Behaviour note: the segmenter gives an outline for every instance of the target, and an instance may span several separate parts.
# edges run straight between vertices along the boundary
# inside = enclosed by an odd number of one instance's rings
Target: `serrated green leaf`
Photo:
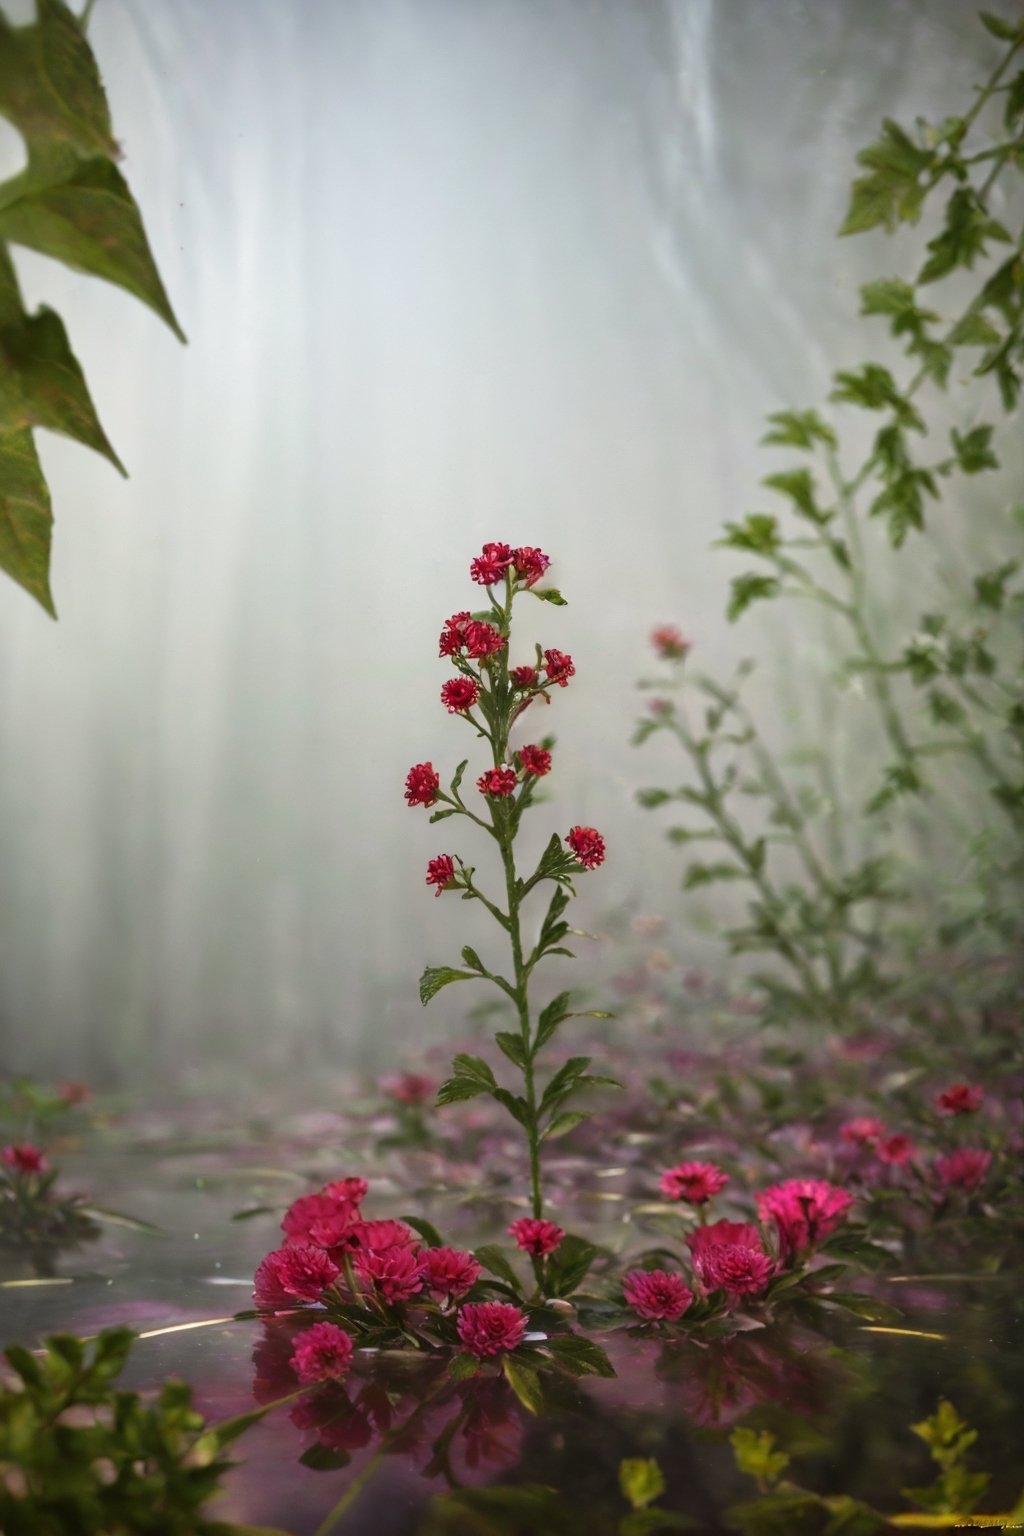
[[[819,442],[834,448],[837,444],[836,432],[813,410],[798,411],[782,411],[769,414],[767,418],[773,428],[760,439],[765,445],[790,446],[810,450]]]
[[[592,1058],[585,1056],[575,1056],[570,1058],[555,1072],[543,1094],[539,1108],[540,1113],[543,1114],[553,1107],[571,1088],[577,1078],[583,1075]]]
[[[467,1076],[477,1081],[486,1089],[492,1089],[496,1084],[496,1080],[491,1069],[483,1058],[467,1053],[459,1053],[453,1059],[453,1067],[458,1074]]]
[[[590,1112],[586,1111],[569,1111],[558,1115],[542,1133],[541,1140],[557,1139],[567,1134],[583,1121],[591,1117]]]
[[[526,1064],[527,1056],[521,1035],[512,1032],[500,1031],[495,1034],[495,1041],[505,1056],[517,1066],[521,1068]]]
[[[1003,41],[1013,42],[1024,36],[1024,23],[1020,22],[1015,24],[990,12],[980,11],[977,16],[985,28],[994,36]]]
[[[735,622],[755,601],[771,599],[776,596],[780,589],[778,580],[773,577],[750,574],[734,577],[731,586],[731,593],[727,611],[727,616],[730,622]]]
[[[539,1015],[533,1050],[538,1050],[554,1033],[562,1021],[569,1016],[567,1011],[571,996],[571,992],[562,992],[546,1005]]]
[[[657,1461],[652,1458],[627,1458],[619,1463],[619,1483],[621,1491],[633,1510],[643,1510],[666,1491],[665,1480]]]
[[[526,1100],[521,1096],[513,1094],[509,1090],[499,1087],[495,1087],[490,1090],[495,1100],[501,1104],[520,1125],[527,1127],[530,1121],[529,1107]]]
[[[478,1374],[481,1368],[480,1362],[472,1355],[468,1353],[457,1353],[451,1359],[448,1366],[448,1377],[455,1382],[467,1380]]]
[[[979,345],[990,346],[998,344],[1001,340],[1000,331],[979,311],[971,310],[955,326],[949,336],[949,341],[952,345],[969,346]]]
[[[574,1335],[552,1335],[546,1342],[545,1348],[557,1361],[577,1375],[593,1375],[613,1379],[616,1373],[605,1351],[591,1339]]]
[[[63,140],[84,156],[98,153],[114,159],[120,154],[112,132],[108,106],[96,63],[77,19],[60,0],[38,0],[36,24],[14,29],[0,13],[0,114],[9,119],[28,142]]]
[[[443,1107],[450,1104],[467,1100],[489,1091],[487,1087],[474,1078],[455,1075],[440,1086],[435,1101],[436,1106]]]
[[[519,1278],[502,1249],[495,1245],[483,1245],[473,1250],[473,1255],[483,1268],[508,1284],[517,1294],[521,1294],[522,1286]]]
[[[506,1352],[502,1356],[502,1369],[505,1377],[519,1401],[531,1414],[538,1415],[542,1413],[544,1408],[544,1399],[539,1375],[533,1368],[517,1358],[512,1353]]]
[[[56,617],[49,582],[49,568],[53,521],[49,493],[30,430],[0,434],[0,567],[26,590],[52,617]]]
[[[730,1437],[738,1471],[755,1478],[761,1483],[769,1487],[776,1483],[789,1464],[790,1458],[786,1453],[774,1450],[775,1436],[768,1431],[759,1431],[742,1427],[734,1430]]]
[[[813,475],[805,467],[763,476],[762,484],[785,496],[792,502],[795,512],[818,526],[826,524],[835,515],[817,504]]]
[[[421,1004],[425,1007],[442,988],[456,981],[464,979],[478,979],[476,973],[445,966],[440,967],[426,967],[420,979],[419,990]]]

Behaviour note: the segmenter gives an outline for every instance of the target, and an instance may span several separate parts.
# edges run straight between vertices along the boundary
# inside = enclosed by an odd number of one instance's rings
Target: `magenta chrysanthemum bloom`
[[[368,1192],[369,1187],[368,1183],[364,1178],[357,1176],[348,1176],[342,1179],[330,1182],[324,1188],[323,1193],[337,1201],[350,1201],[356,1205],[360,1204]]]
[[[571,656],[556,649],[545,649],[543,653],[545,664],[545,671],[549,680],[563,688],[567,686],[569,678],[575,675],[575,668]]]
[[[544,575],[550,564],[550,558],[538,548],[523,545],[512,552],[517,577],[524,581],[527,587],[531,587]]]
[[[462,1307],[458,1317],[457,1330],[465,1352],[469,1352],[480,1360],[514,1349],[522,1342],[527,1322],[526,1314],[513,1304],[494,1302],[468,1303]]]
[[[442,686],[440,697],[449,713],[464,713],[475,706],[479,697],[479,687],[474,679],[461,676],[449,680]]]
[[[471,562],[470,573],[472,580],[481,585],[491,586],[504,578],[506,572],[514,562],[514,552],[507,543],[484,543],[482,554]]]
[[[333,1323],[324,1321],[313,1325],[302,1333],[296,1341],[290,1363],[302,1385],[312,1385],[331,1380],[339,1380],[345,1376],[350,1368],[353,1354],[353,1341],[347,1332]]]
[[[565,839],[582,866],[589,870],[596,868],[604,861],[606,849],[605,841],[595,828],[576,825],[571,828]]]
[[[537,1257],[543,1257],[555,1251],[565,1236],[565,1232],[556,1223],[543,1219],[524,1217],[512,1222],[507,1230],[514,1238],[519,1249]]]
[[[421,1251],[419,1256],[426,1285],[431,1294],[450,1301],[460,1299],[470,1291],[482,1272],[482,1267],[471,1253],[446,1247],[439,1247]]]
[[[380,1088],[397,1102],[408,1105],[420,1104],[433,1096],[437,1085],[433,1078],[422,1074],[404,1072],[400,1074],[385,1077],[380,1080]]]
[[[466,650],[469,657],[475,659],[485,658],[501,650],[507,643],[505,637],[492,625],[484,621],[471,620],[465,626],[464,635]]]
[[[871,1145],[885,1135],[885,1125],[875,1117],[858,1117],[840,1125],[839,1132],[840,1138],[845,1142],[856,1145]]]
[[[978,1188],[986,1176],[992,1160],[992,1154],[985,1150],[963,1147],[949,1154],[936,1158],[934,1167],[939,1180],[947,1187],[958,1187],[970,1191]]]
[[[665,625],[654,628],[650,637],[652,646],[661,657],[668,659],[678,659],[686,655],[691,647],[691,642],[687,641],[680,630],[675,625]]]
[[[340,1234],[348,1230],[359,1218],[357,1205],[354,1201],[334,1198],[325,1191],[300,1197],[289,1207],[281,1223],[289,1245],[314,1243],[326,1247],[335,1246],[340,1240]],[[314,1230],[323,1228],[327,1224],[333,1236],[326,1243],[319,1236],[314,1237]]]
[[[410,807],[418,805],[429,807],[437,801],[440,782],[440,775],[435,771],[431,762],[415,765],[410,769],[406,779],[405,799]]]
[[[693,1301],[693,1294],[679,1275],[660,1270],[628,1272],[623,1281],[623,1292],[626,1302],[641,1318],[651,1321],[675,1321],[684,1314]]]
[[[958,1115],[974,1113],[981,1109],[984,1101],[984,1092],[979,1086],[960,1083],[952,1086],[938,1094],[934,1102],[939,1112],[945,1115]]]
[[[694,1161],[683,1163],[662,1173],[660,1180],[660,1191],[669,1198],[700,1206],[707,1202],[729,1182],[730,1176],[712,1163]]]
[[[7,1144],[0,1151],[0,1160],[6,1166],[19,1173],[26,1174],[41,1173],[45,1171],[47,1164],[45,1156],[39,1148],[30,1143]]]
[[[692,1232],[686,1239],[691,1255],[696,1276],[706,1290],[722,1289],[734,1296],[755,1294],[763,1289],[775,1269],[771,1259],[764,1251],[757,1227],[752,1223],[740,1223],[721,1220]]]
[[[884,1137],[875,1144],[875,1154],[881,1163],[893,1166],[902,1166],[908,1163],[916,1152],[916,1147],[910,1137],[903,1133],[895,1133],[888,1137]]]
[[[357,1251],[354,1259],[356,1272],[362,1280],[371,1282],[390,1305],[405,1300],[423,1290],[424,1278],[419,1254],[407,1246],[374,1248],[370,1251]]]
[[[844,1220],[853,1200],[846,1191],[824,1180],[792,1179],[770,1187],[757,1195],[758,1215],[762,1221],[773,1221],[777,1229],[782,1251],[787,1254],[795,1253],[812,1246],[828,1237]]]
[[[295,1301],[318,1301],[326,1290],[337,1280],[340,1270],[323,1248],[310,1245],[295,1245],[273,1251],[264,1258],[255,1274],[253,1295],[258,1307],[267,1309],[293,1305]]]
[[[435,896],[438,896],[451,885],[455,877],[454,859],[449,855],[441,855],[428,861],[425,884],[436,886]]]
[[[448,618],[445,623],[439,639],[439,653],[441,657],[455,655],[463,649],[465,642],[465,628],[471,618],[469,610],[464,610]]]
[[[353,1227],[346,1246],[353,1251],[371,1251],[402,1247],[417,1247],[419,1240],[417,1234],[403,1222],[392,1219],[358,1221]]]
[[[551,770],[552,758],[551,752],[537,745],[529,744],[517,749],[522,771],[526,774],[539,777],[547,774]]]
[[[504,797],[513,793],[518,786],[518,778],[514,769],[504,766],[490,769],[478,778],[476,782],[479,790],[482,794],[498,797]]]
[[[528,665],[522,665],[511,669],[509,675],[510,679],[518,689],[523,690],[536,687],[539,681],[539,674],[536,668]]]

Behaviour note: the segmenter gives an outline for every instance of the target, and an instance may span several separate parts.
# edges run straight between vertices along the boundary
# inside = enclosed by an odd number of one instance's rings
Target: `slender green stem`
[[[80,27],[84,31],[86,30],[93,8],[95,4],[95,0],[87,0],[78,19]]]

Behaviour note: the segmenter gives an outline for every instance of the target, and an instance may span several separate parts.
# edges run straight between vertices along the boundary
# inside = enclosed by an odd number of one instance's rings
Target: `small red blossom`
[[[525,1217],[512,1221],[507,1230],[514,1238],[519,1249],[536,1257],[543,1257],[555,1251],[565,1236],[564,1230],[549,1220]]]
[[[594,828],[576,825],[571,829],[565,839],[583,867],[590,870],[599,866],[605,859],[606,847],[604,839]]]
[[[623,1279],[623,1293],[627,1304],[642,1318],[649,1321],[675,1321],[684,1314],[693,1301],[693,1294],[679,1275],[660,1270],[646,1271],[631,1271]]]
[[[466,713],[475,706],[479,697],[479,686],[473,678],[460,676],[449,680],[442,686],[440,697],[449,713]]]
[[[471,562],[470,573],[472,580],[481,585],[489,586],[503,579],[506,572],[514,561],[514,552],[507,543],[484,543],[482,554]]]
[[[685,656],[691,647],[691,642],[687,641],[680,630],[675,625],[666,625],[655,628],[650,637],[652,646],[661,657],[668,659],[679,659]]]
[[[339,1276],[340,1270],[323,1248],[310,1245],[286,1246],[267,1255],[257,1269],[254,1280],[254,1297],[257,1307],[267,1309],[291,1306],[297,1301],[317,1301]]]
[[[518,689],[523,690],[536,687],[539,681],[539,674],[536,668],[528,665],[521,665],[511,669],[509,675],[510,679]]]
[[[867,1146],[873,1144],[885,1135],[886,1128],[881,1121],[873,1117],[857,1117],[841,1125],[839,1129],[840,1138],[849,1144]]]
[[[569,678],[575,675],[575,668],[571,656],[556,649],[545,649],[543,653],[545,661],[545,671],[549,680],[563,688],[567,686]]]
[[[894,1133],[893,1135],[879,1139],[875,1145],[875,1154],[881,1163],[892,1166],[905,1166],[916,1153],[916,1148],[910,1137],[903,1133]]]
[[[350,1236],[345,1246],[353,1251],[374,1251],[400,1247],[416,1247],[420,1241],[416,1233],[403,1222],[392,1219],[358,1221],[352,1229]]]
[[[777,1229],[782,1251],[787,1254],[798,1252],[825,1239],[841,1224],[853,1202],[852,1197],[844,1190],[823,1180],[791,1179],[770,1187],[757,1195],[758,1216],[763,1221],[773,1221]]]
[[[516,1348],[522,1341],[525,1333],[527,1318],[522,1310],[510,1303],[484,1302],[464,1304],[458,1316],[457,1330],[465,1352],[472,1353],[477,1359],[484,1359]]]
[[[476,782],[479,790],[482,794],[498,797],[504,797],[513,793],[518,785],[518,778],[515,770],[506,766],[490,769],[478,778]]]
[[[695,1161],[683,1163],[662,1173],[660,1180],[660,1190],[666,1197],[695,1205],[703,1205],[720,1191],[729,1181],[729,1176],[713,1163]]]
[[[982,1107],[984,1100],[984,1092],[979,1086],[960,1083],[951,1086],[937,1095],[934,1102],[939,1112],[945,1115],[960,1115],[978,1112]]]
[[[342,1179],[330,1182],[324,1188],[323,1193],[338,1201],[350,1201],[356,1205],[360,1204],[368,1192],[369,1184],[364,1178],[357,1176],[348,1176]]]
[[[482,1267],[471,1253],[444,1247],[422,1250],[420,1257],[425,1283],[431,1294],[451,1301],[460,1299],[467,1294],[482,1273]]]
[[[88,1100],[91,1096],[91,1091],[85,1084],[75,1081],[66,1081],[57,1085],[56,1091],[57,1097],[70,1106],[76,1106]]]
[[[469,610],[464,610],[448,618],[445,622],[439,641],[439,655],[442,657],[455,655],[462,650],[465,644],[465,629],[471,618]]]
[[[31,1143],[7,1144],[0,1151],[0,1160],[6,1166],[19,1173],[26,1174],[43,1173],[47,1166],[46,1157],[40,1149]]]
[[[290,1363],[302,1385],[312,1385],[331,1380],[339,1380],[345,1376],[350,1368],[353,1354],[353,1342],[349,1334],[335,1324],[325,1321],[313,1325],[302,1333],[297,1339]]]
[[[361,1280],[368,1281],[376,1288],[387,1303],[392,1305],[409,1298],[423,1289],[424,1278],[419,1255],[407,1246],[394,1246],[356,1252],[355,1269]]]
[[[962,1147],[946,1155],[936,1158],[934,1166],[936,1175],[947,1188],[958,1187],[970,1191],[978,1188],[986,1176],[992,1160],[992,1154],[986,1150]]]
[[[551,752],[537,745],[529,744],[518,749],[518,754],[522,770],[525,774],[533,775],[538,777],[546,775],[551,770],[552,758]]]
[[[406,778],[405,798],[410,808],[420,804],[428,808],[437,801],[440,782],[440,776],[433,768],[432,762],[414,765],[410,770]]]
[[[299,1197],[290,1205],[281,1223],[281,1227],[290,1245],[315,1243],[319,1246],[328,1247],[335,1246],[340,1240],[340,1234],[347,1231],[359,1220],[358,1207],[354,1201],[336,1198],[323,1191]],[[320,1237],[313,1237],[314,1229],[329,1224],[331,1236],[325,1243]]]
[[[674,705],[672,701],[663,697],[658,697],[649,701],[648,706],[649,712],[657,717],[666,717],[674,712]]]
[[[757,1227],[752,1223],[739,1223],[721,1220],[696,1230],[687,1237],[696,1276],[706,1290],[722,1289],[734,1297],[759,1293],[766,1285],[774,1270],[771,1258],[764,1252]]]
[[[492,625],[484,621],[470,620],[465,627],[464,635],[467,654],[470,658],[477,659],[485,658],[501,650],[507,642],[504,636]]]
[[[516,574],[528,587],[532,587],[544,574],[550,565],[550,558],[536,547],[524,546],[513,550],[513,557]]]
[[[437,1085],[435,1079],[426,1075],[409,1072],[385,1077],[380,1080],[380,1088],[397,1102],[406,1105],[422,1104],[433,1096]]]
[[[451,886],[455,878],[455,870],[453,857],[449,855],[441,855],[428,861],[425,884],[436,886],[435,896],[439,896],[445,890]]]

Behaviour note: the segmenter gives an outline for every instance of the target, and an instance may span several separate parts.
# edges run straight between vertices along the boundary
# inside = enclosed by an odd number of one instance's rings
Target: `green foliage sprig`
[[[0,566],[55,617],[49,579],[52,520],[51,501],[33,437],[36,427],[58,432],[93,449],[125,472],[99,421],[84,376],[59,314],[44,306],[32,315],[25,310],[9,248],[18,244],[125,289],[154,310],[184,342],[153,258],[137,205],[116,163],[120,152],[113,135],[106,95],[82,23],[61,0],[37,0],[36,20],[29,25],[14,28],[0,11],[0,111],[22,135],[29,155],[24,171],[0,184]]]

